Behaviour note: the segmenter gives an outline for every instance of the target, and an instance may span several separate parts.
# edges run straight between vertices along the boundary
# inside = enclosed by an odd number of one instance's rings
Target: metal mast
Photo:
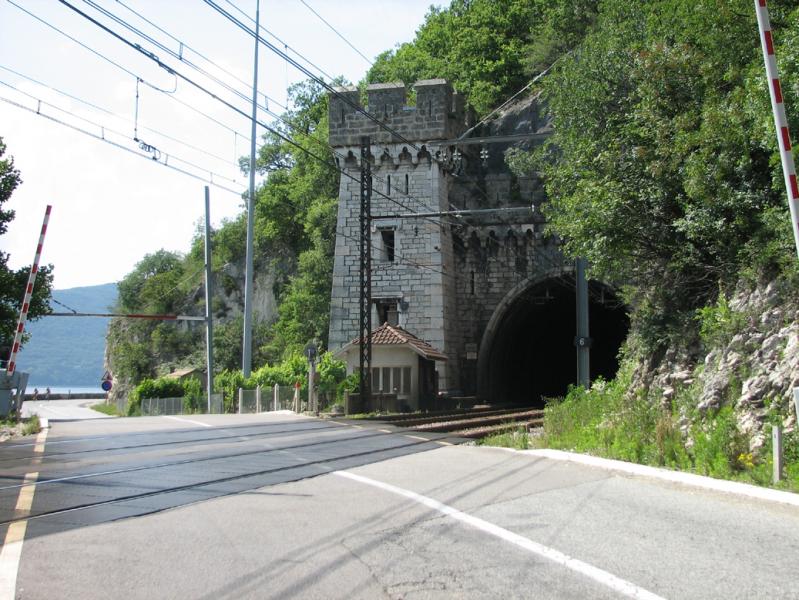
[[[372,190],[370,156],[370,139],[367,135],[361,138],[360,156],[361,160],[360,197],[360,317],[359,325],[360,349],[359,365],[360,369],[360,398],[366,407],[370,406],[371,392],[371,242],[371,194]]]
[[[254,64],[253,81],[252,104],[251,143],[249,182],[249,193],[247,215],[247,227],[245,280],[242,365],[242,370],[245,378],[250,376],[252,364],[252,328],[253,262],[253,248],[255,197],[256,143],[257,105],[258,64],[259,46],[259,22],[260,0],[257,0],[256,7]]]

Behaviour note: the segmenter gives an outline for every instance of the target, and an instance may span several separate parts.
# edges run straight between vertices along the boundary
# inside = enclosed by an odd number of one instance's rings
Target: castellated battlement
[[[465,115],[465,104],[463,96],[454,92],[450,84],[444,79],[419,80],[413,87],[416,93],[416,106],[407,106],[407,93],[403,83],[372,84],[367,87],[368,103],[366,107],[361,106],[359,90],[354,87],[341,87],[336,90],[338,95],[331,94],[329,100],[329,143],[335,147],[359,145],[362,136],[370,136],[372,144],[385,144],[401,142],[394,134],[382,128],[381,124],[386,125],[410,141],[429,141],[455,138],[464,129]],[[362,109],[378,120],[379,124],[357,110]]]

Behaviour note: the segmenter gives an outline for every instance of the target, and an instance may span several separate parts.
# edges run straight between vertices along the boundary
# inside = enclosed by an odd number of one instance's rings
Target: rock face
[[[244,266],[230,262],[223,267],[221,273],[215,274],[214,295],[213,303],[214,309],[213,319],[215,324],[228,322],[243,314],[244,306]],[[270,267],[256,270],[253,285],[253,314],[255,319],[272,323],[278,318],[276,290],[278,276],[276,268]],[[104,369],[114,375],[112,392],[108,395],[111,401],[126,399],[133,388],[130,381],[117,377],[118,371],[114,356],[108,345],[109,339],[128,339],[134,343],[142,343],[124,319],[113,319],[110,324],[104,355]],[[204,308],[204,288],[200,285],[187,300],[187,307],[182,313],[194,315],[201,315]],[[183,333],[190,331],[194,332],[197,346],[204,350],[196,356],[204,356],[205,340],[204,323],[191,325],[186,322],[179,322],[174,325]],[[159,362],[163,367],[177,363],[186,363],[186,354],[167,354],[158,356]],[[205,362],[191,365],[205,368]]]
[[[785,428],[796,427],[796,413],[793,407],[793,388],[799,385],[799,303],[791,291],[781,284],[774,282],[752,288],[739,287],[727,303],[731,317],[737,324],[727,337],[721,336],[711,347],[669,348],[661,359],[640,366],[634,377],[634,386],[661,395],[664,405],[670,405],[679,391],[691,388],[699,410],[705,411],[727,405],[734,407],[740,430],[750,437],[752,451],[762,447],[769,432],[764,426],[769,416],[781,418]]]

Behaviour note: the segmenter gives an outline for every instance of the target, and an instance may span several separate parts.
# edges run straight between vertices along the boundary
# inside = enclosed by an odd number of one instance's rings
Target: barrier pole
[[[766,0],[755,0],[755,6],[760,33],[761,45],[763,52],[774,121],[780,150],[781,160],[788,200],[797,255],[799,257],[799,189],[792,152],[792,147],[783,97],[777,66],[770,20]]]
[[[47,205],[35,255],[33,265],[32,265],[24,295],[21,309],[7,368],[7,373],[10,377],[14,372],[16,367],[16,358],[21,344],[24,328],[32,297],[34,285],[39,268],[39,264],[44,240],[48,225],[52,207],[51,205]]]

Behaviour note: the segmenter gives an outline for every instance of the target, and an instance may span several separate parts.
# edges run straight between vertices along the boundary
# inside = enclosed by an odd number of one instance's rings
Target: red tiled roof
[[[418,354],[430,360],[446,361],[448,357],[426,342],[420,339],[411,333],[398,326],[393,326],[385,323],[371,333],[372,345],[407,345]],[[349,343],[347,347],[361,344],[361,338],[356,338]]]

